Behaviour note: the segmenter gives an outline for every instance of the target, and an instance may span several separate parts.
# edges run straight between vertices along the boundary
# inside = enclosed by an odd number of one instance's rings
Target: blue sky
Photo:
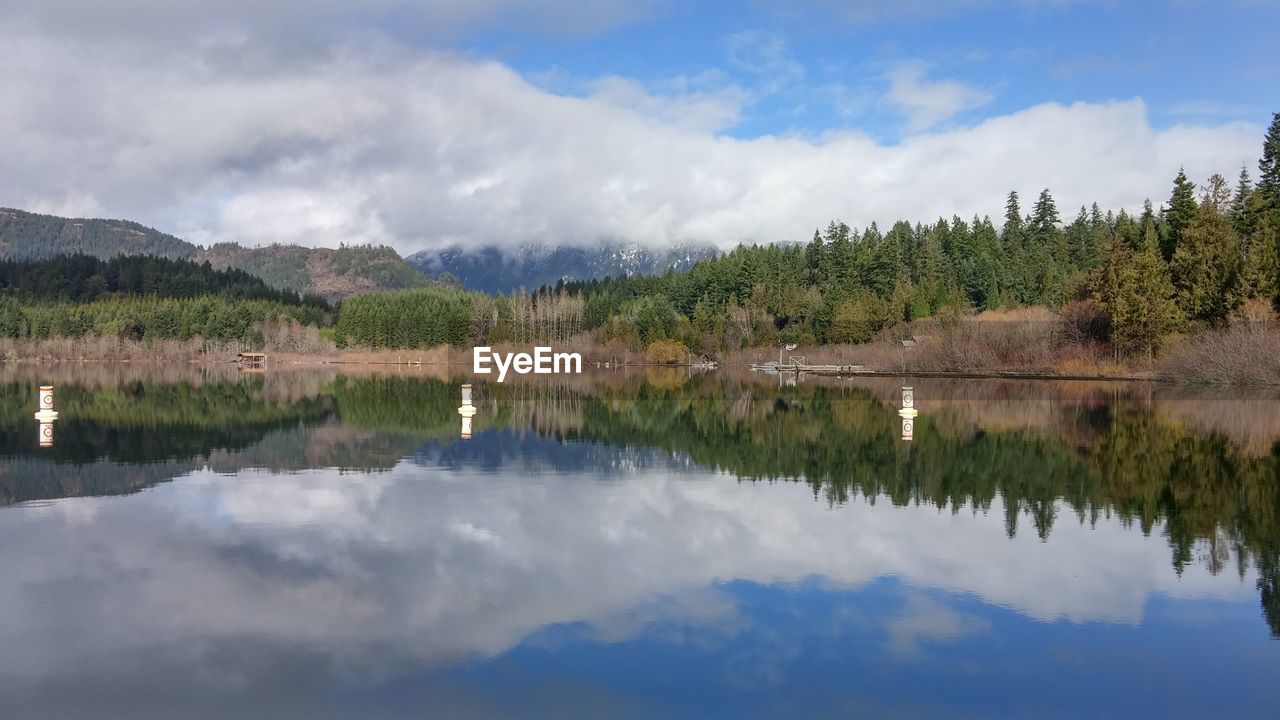
[[[920,2],[917,10],[840,11],[838,2],[790,2],[791,10],[779,10],[764,3],[729,4],[712,2],[664,3],[633,20],[588,37],[528,33],[508,28],[490,28],[456,45],[482,55],[497,58],[555,92],[584,92],[598,76],[617,75],[633,78],[660,92],[678,79],[702,78],[705,87],[736,83],[753,96],[730,135],[744,137],[857,128],[889,142],[909,131],[901,110],[884,101],[895,68],[918,67],[924,84],[955,81],[981,93],[973,104],[938,124],[971,122],[1047,102],[1095,102],[1142,97],[1157,128],[1190,121],[1244,120],[1264,124],[1280,95],[1280,53],[1275,52],[1273,31],[1280,27],[1280,3],[1191,1],[1183,2],[1080,2],[974,3],[971,9],[947,9],[968,3]]]
[[[1195,182],[1255,165],[1280,85],[1280,62],[1266,44],[1280,22],[1280,4],[1244,0],[1141,3],[1077,0],[870,0],[719,3],[664,0],[378,0],[355,7],[342,0],[234,0],[192,6],[159,0],[0,2],[0,132],[8,152],[0,171],[0,204],[65,215],[127,217],[202,243],[388,244],[405,253],[446,246],[627,242],[653,246],[805,240],[834,218],[855,226],[1001,214],[1008,190],[1032,197],[1048,187],[1068,216],[1089,202],[1116,211],[1166,199],[1179,167]]]

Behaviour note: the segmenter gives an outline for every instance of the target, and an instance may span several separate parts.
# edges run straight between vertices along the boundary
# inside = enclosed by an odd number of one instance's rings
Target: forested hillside
[[[361,292],[419,287],[431,284],[431,280],[406,262],[390,247],[353,246],[336,249],[281,245],[247,248],[234,243],[220,243],[205,249],[176,237],[136,223],[122,220],[64,218],[5,208],[0,210],[0,260],[45,260],[61,255],[81,254],[103,259],[124,255],[147,255],[170,259],[185,259],[209,263],[217,269],[241,269],[258,277],[274,288],[299,293],[312,292],[332,300]]]
[[[207,295],[215,295],[230,299],[266,300],[288,305],[308,304],[328,310],[325,300],[317,296],[304,297],[295,292],[276,289],[257,277],[239,269],[215,269],[208,264],[149,256],[118,256],[105,261],[88,255],[72,255],[37,261],[0,261],[0,296],[14,297],[28,303],[84,303],[116,297],[192,298]]]
[[[447,280],[451,278],[467,289],[491,293],[506,293],[525,288],[532,289],[566,280],[587,280],[611,277],[659,274],[668,270],[685,271],[701,260],[716,257],[719,253],[714,246],[692,244],[660,249],[646,248],[635,244],[601,243],[589,247],[569,245],[552,246],[529,244],[507,249],[494,246],[472,247],[454,247],[420,252],[410,256],[407,261],[429,276]]]
[[[178,238],[130,221],[105,219],[77,219],[38,214],[9,208],[0,208],[0,259],[28,260],[45,259],[59,255],[82,254],[106,259],[118,255],[149,255],[173,259],[188,259],[194,257],[198,248],[194,245]]]
[[[219,243],[197,253],[196,259],[208,262],[216,268],[241,268],[253,273],[274,287],[301,292],[312,292],[333,300],[364,292],[422,287],[434,284],[431,279],[409,264],[391,248],[383,246],[346,246],[338,248],[307,248],[295,245],[277,245],[249,248],[230,243]]]
[[[332,318],[332,308],[322,297],[273,288],[242,270],[215,270],[210,265],[148,256],[119,256],[106,261],[81,254],[31,262],[0,261],[0,338],[43,340],[53,338],[75,338],[91,335],[129,340],[189,340],[193,338],[254,345],[262,343],[263,323],[285,322],[318,326],[325,324]]]

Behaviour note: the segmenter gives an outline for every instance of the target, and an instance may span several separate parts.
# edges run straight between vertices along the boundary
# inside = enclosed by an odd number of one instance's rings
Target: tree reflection
[[[607,447],[645,447],[680,454],[703,466],[729,471],[743,481],[791,481],[809,484],[816,498],[835,507],[853,499],[984,513],[1001,501],[1008,535],[1029,531],[1046,540],[1068,512],[1082,523],[1115,516],[1146,534],[1161,526],[1176,571],[1198,562],[1214,573],[1256,569],[1263,610],[1273,633],[1280,637],[1280,444],[1268,454],[1213,433],[1170,418],[1142,391],[1110,391],[1081,400],[1064,394],[1032,403],[998,385],[987,385],[994,400],[920,391],[912,442],[901,442],[897,384],[889,388],[806,385],[778,388],[697,376],[670,383],[608,377],[602,382],[475,385],[473,433],[503,428],[513,440],[526,431],[564,443],[588,442]],[[89,389],[61,386],[58,445],[37,449],[28,408],[35,386],[19,383],[1,386],[0,483],[0,503],[70,495],[130,492],[188,471],[193,461],[213,463],[226,472],[243,467],[389,467],[424,442],[459,443],[458,404],[463,385],[430,378],[340,378],[295,394],[264,386],[262,378],[210,382],[199,386],[138,382]],[[1011,412],[995,412],[1008,400]]]

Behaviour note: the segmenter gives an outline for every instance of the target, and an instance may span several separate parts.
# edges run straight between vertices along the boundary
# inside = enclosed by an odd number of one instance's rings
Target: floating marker
[[[46,385],[39,388],[37,406],[36,419],[43,421],[57,419],[58,413],[54,409],[54,387]]]
[[[461,429],[460,434],[463,439],[470,439],[472,436],[472,419],[477,413],[477,408],[473,405],[472,398],[472,386],[469,384],[464,384],[461,391],[462,405],[457,409],[461,417]]]
[[[53,422],[51,421],[41,421],[38,426],[38,441],[39,447],[52,447],[54,443],[54,435]]]
[[[902,406],[898,413],[902,420],[902,440],[913,440],[914,430],[914,418],[917,417],[918,413],[914,406],[914,389],[910,386],[904,386],[902,389]]]

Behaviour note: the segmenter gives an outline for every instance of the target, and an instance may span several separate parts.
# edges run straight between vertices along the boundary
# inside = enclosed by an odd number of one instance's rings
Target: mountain
[[[215,268],[239,268],[255,274],[274,287],[315,292],[332,301],[354,294],[374,291],[428,286],[434,284],[432,280],[409,264],[392,248],[384,246],[347,246],[340,248],[310,248],[294,245],[276,245],[248,248],[232,243],[219,243],[197,253],[196,261],[207,261]]]
[[[431,285],[433,281],[407,263],[390,247],[354,246],[335,249],[282,245],[248,248],[232,243],[219,243],[205,249],[169,234],[126,220],[65,218],[0,207],[0,259],[21,260],[49,259],[61,254],[83,254],[105,259],[121,255],[152,255],[165,258],[206,262],[218,269],[242,269],[262,279],[273,287],[301,292],[314,292],[332,300],[356,293]]]
[[[171,259],[193,259],[199,247],[178,238],[130,221],[99,219],[76,219],[37,214],[9,208],[0,208],[0,258],[15,260],[45,260],[60,254],[83,254],[105,259],[118,255],[139,255],[148,254]]]
[[[476,248],[453,247],[420,252],[408,257],[407,261],[426,275],[446,280],[445,273],[469,289],[505,293],[522,287],[531,290],[563,280],[586,280],[611,276],[661,273],[670,268],[685,270],[700,260],[716,257],[719,253],[714,247],[707,245],[679,245],[665,250],[651,250],[635,244],[610,243],[594,247],[523,245],[513,250],[505,250],[493,245]]]

